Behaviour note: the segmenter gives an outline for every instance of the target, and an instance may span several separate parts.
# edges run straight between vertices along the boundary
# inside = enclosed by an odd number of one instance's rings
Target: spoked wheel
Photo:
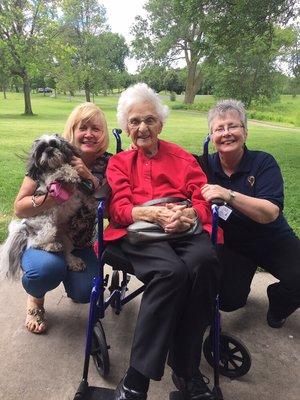
[[[107,344],[104,331],[102,325],[99,320],[95,325],[93,330],[92,339],[92,344],[91,357],[92,355],[97,370],[99,374],[103,377],[107,376],[109,372],[110,367],[109,356],[108,351],[109,347]]]
[[[249,370],[251,366],[251,356],[249,351],[245,345],[241,341],[235,337],[224,332],[220,333],[220,354],[219,371],[221,375],[234,379],[242,376],[246,374]],[[212,339],[210,335],[205,339],[203,346],[203,350],[205,357],[207,361],[212,367],[214,366],[213,353]]]
[[[119,272],[120,271],[113,271],[112,277],[111,279],[111,283],[109,289],[110,293],[111,293],[115,290],[119,288],[120,281]],[[115,300],[116,299],[112,300],[111,305],[112,308],[116,308]]]

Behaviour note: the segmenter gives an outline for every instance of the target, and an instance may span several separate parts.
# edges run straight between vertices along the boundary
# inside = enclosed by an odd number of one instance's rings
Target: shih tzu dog
[[[73,155],[80,157],[79,151],[63,138],[57,135],[45,135],[34,141],[28,162],[28,175],[38,183],[37,189],[33,197],[33,206],[38,206],[34,200],[34,196],[43,195],[48,195],[50,187],[58,193],[63,184],[68,184],[68,192],[63,191],[67,196],[53,207],[44,211],[39,215],[21,220],[13,220],[9,226],[9,235],[2,247],[0,258],[0,267],[3,274],[10,278],[18,277],[20,270],[20,263],[23,251],[27,248],[31,247],[53,252],[63,251],[69,269],[75,271],[83,270],[86,266],[81,259],[71,254],[73,249],[72,234],[68,230],[68,224],[83,204],[90,210],[95,212],[97,204],[93,196],[88,196],[81,188],[81,179],[77,172],[70,164]]]

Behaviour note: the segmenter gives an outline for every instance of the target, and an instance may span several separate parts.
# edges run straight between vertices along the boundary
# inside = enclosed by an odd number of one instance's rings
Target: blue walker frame
[[[86,334],[86,341],[83,374],[81,382],[75,395],[74,400],[91,400],[96,399],[101,400],[112,399],[113,390],[109,389],[94,387],[90,387],[88,383],[88,374],[90,358],[92,354],[93,331],[96,324],[101,322],[105,315],[105,311],[112,303],[116,314],[120,313],[122,306],[129,302],[144,291],[146,285],[143,285],[127,296],[125,294],[128,281],[127,272],[123,271],[123,280],[121,286],[111,291],[110,295],[105,299],[104,294],[108,281],[108,276],[104,277],[104,266],[103,255],[105,250],[103,236],[104,228],[103,223],[104,217],[105,201],[100,198],[97,212],[98,220],[98,248],[99,276],[93,279],[93,285],[91,293],[89,315]],[[219,294],[215,299],[213,321],[210,334],[212,342],[213,355],[214,385],[212,391],[216,400],[224,400],[219,382],[220,372],[220,338],[221,330],[219,304]],[[217,243],[218,219],[218,214],[219,206],[224,203],[217,201],[211,206],[212,216],[212,228],[211,241],[214,247]],[[116,139],[117,145],[117,152],[121,151],[121,140],[120,135],[122,131],[119,129],[113,129],[113,133]],[[205,139],[203,156],[208,156],[208,147],[210,139],[209,136]],[[103,376],[109,371],[106,371]]]

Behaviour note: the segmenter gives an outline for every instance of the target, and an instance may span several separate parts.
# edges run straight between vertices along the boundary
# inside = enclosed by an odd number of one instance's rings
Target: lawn
[[[29,149],[33,139],[45,133],[61,133],[68,114],[78,104],[84,101],[84,97],[75,97],[71,101],[64,96],[54,98],[40,94],[32,94],[32,101],[33,110],[37,115],[30,117],[21,115],[24,108],[22,94],[8,93],[8,100],[0,99],[0,242],[4,240],[7,232],[7,226],[12,217],[12,205],[24,175],[24,156]],[[300,234],[299,200],[300,162],[300,128],[291,128],[291,124],[281,121],[279,126],[274,126],[266,122],[260,124],[250,120],[248,145],[249,149],[260,149],[272,153],[278,161],[281,167],[285,182],[285,214],[292,227]],[[172,110],[161,137],[179,144],[194,153],[201,153],[203,140],[207,132],[206,113],[190,110]],[[105,112],[110,130],[117,126],[115,112],[118,95],[106,97],[97,97],[95,101]],[[282,98],[282,107],[288,115],[290,109],[291,116],[295,114],[297,101],[292,103],[291,98]],[[213,102],[212,97],[197,97],[198,102]],[[114,140],[112,136],[110,147],[110,151],[114,152]],[[129,140],[125,136],[123,148],[129,144]],[[272,106],[269,112],[273,112]]]

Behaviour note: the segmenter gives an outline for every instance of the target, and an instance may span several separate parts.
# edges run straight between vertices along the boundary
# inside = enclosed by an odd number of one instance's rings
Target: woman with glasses
[[[244,306],[250,291],[250,286],[255,272],[258,266],[262,267],[280,281],[268,286],[267,291],[269,302],[267,317],[268,325],[273,328],[280,328],[284,323],[287,317],[295,311],[300,305],[300,242],[282,214],[284,197],[283,192],[283,181],[278,164],[270,154],[260,151],[251,151],[246,147],[247,131],[247,119],[242,102],[230,99],[220,102],[208,112],[208,120],[211,138],[217,152],[209,156],[206,171],[210,182],[202,187],[202,195],[208,201],[221,198],[226,204],[220,208],[220,224],[224,231],[224,245],[218,247],[218,253],[222,268],[221,288],[220,292],[221,308],[225,311],[232,311]]]
[[[66,262],[62,252],[50,252],[34,248],[29,248],[24,251],[21,263],[23,271],[22,282],[24,288],[28,295],[27,300],[27,312],[25,325],[29,332],[40,334],[46,331],[48,325],[45,315],[44,303],[46,293],[54,289],[62,282],[66,290],[68,296],[77,302],[84,303],[89,302],[93,277],[98,275],[98,263],[91,242],[93,236],[95,224],[95,213],[83,205],[63,230],[71,236],[75,248],[74,255],[82,259],[87,266],[85,270],[78,272],[68,270]],[[106,152],[108,145],[108,133],[107,124],[103,113],[94,103],[84,103],[77,106],[71,113],[66,123],[63,136],[80,151],[81,157],[73,157],[71,163],[81,177],[86,192],[93,196],[96,191],[104,195],[108,189],[105,177],[105,171],[110,154]],[[21,218],[26,218],[41,214],[45,211],[65,200],[58,196],[46,195],[35,195],[40,183],[31,174],[27,172],[15,201],[15,214]],[[64,187],[64,191],[68,191],[68,187]]]
[[[132,265],[136,276],[147,285],[142,298],[133,341],[129,368],[115,391],[114,400],[122,400],[129,399],[142,400],[146,399],[150,379],[159,381],[163,375],[166,358],[173,371],[173,379],[175,384],[187,400],[209,400],[213,397],[199,369],[203,336],[205,329],[210,322],[212,306],[219,269],[217,258],[210,242],[211,220],[210,207],[201,194],[201,189],[206,182],[206,178],[194,157],[175,144],[159,139],[168,111],[155,92],[144,83],[139,83],[125,90],[119,99],[117,116],[121,126],[131,138],[135,149],[119,153],[110,159],[107,170],[107,179],[112,191],[109,213],[110,217],[110,224],[105,233],[106,241],[116,240],[122,250]],[[192,236],[149,243],[132,244],[128,239],[126,227],[136,221],[147,221],[156,223],[167,233],[178,233],[186,231],[195,224],[197,217],[202,223],[203,229]],[[165,202],[159,205],[141,206],[145,202],[166,197],[176,197],[190,202],[188,206]]]

